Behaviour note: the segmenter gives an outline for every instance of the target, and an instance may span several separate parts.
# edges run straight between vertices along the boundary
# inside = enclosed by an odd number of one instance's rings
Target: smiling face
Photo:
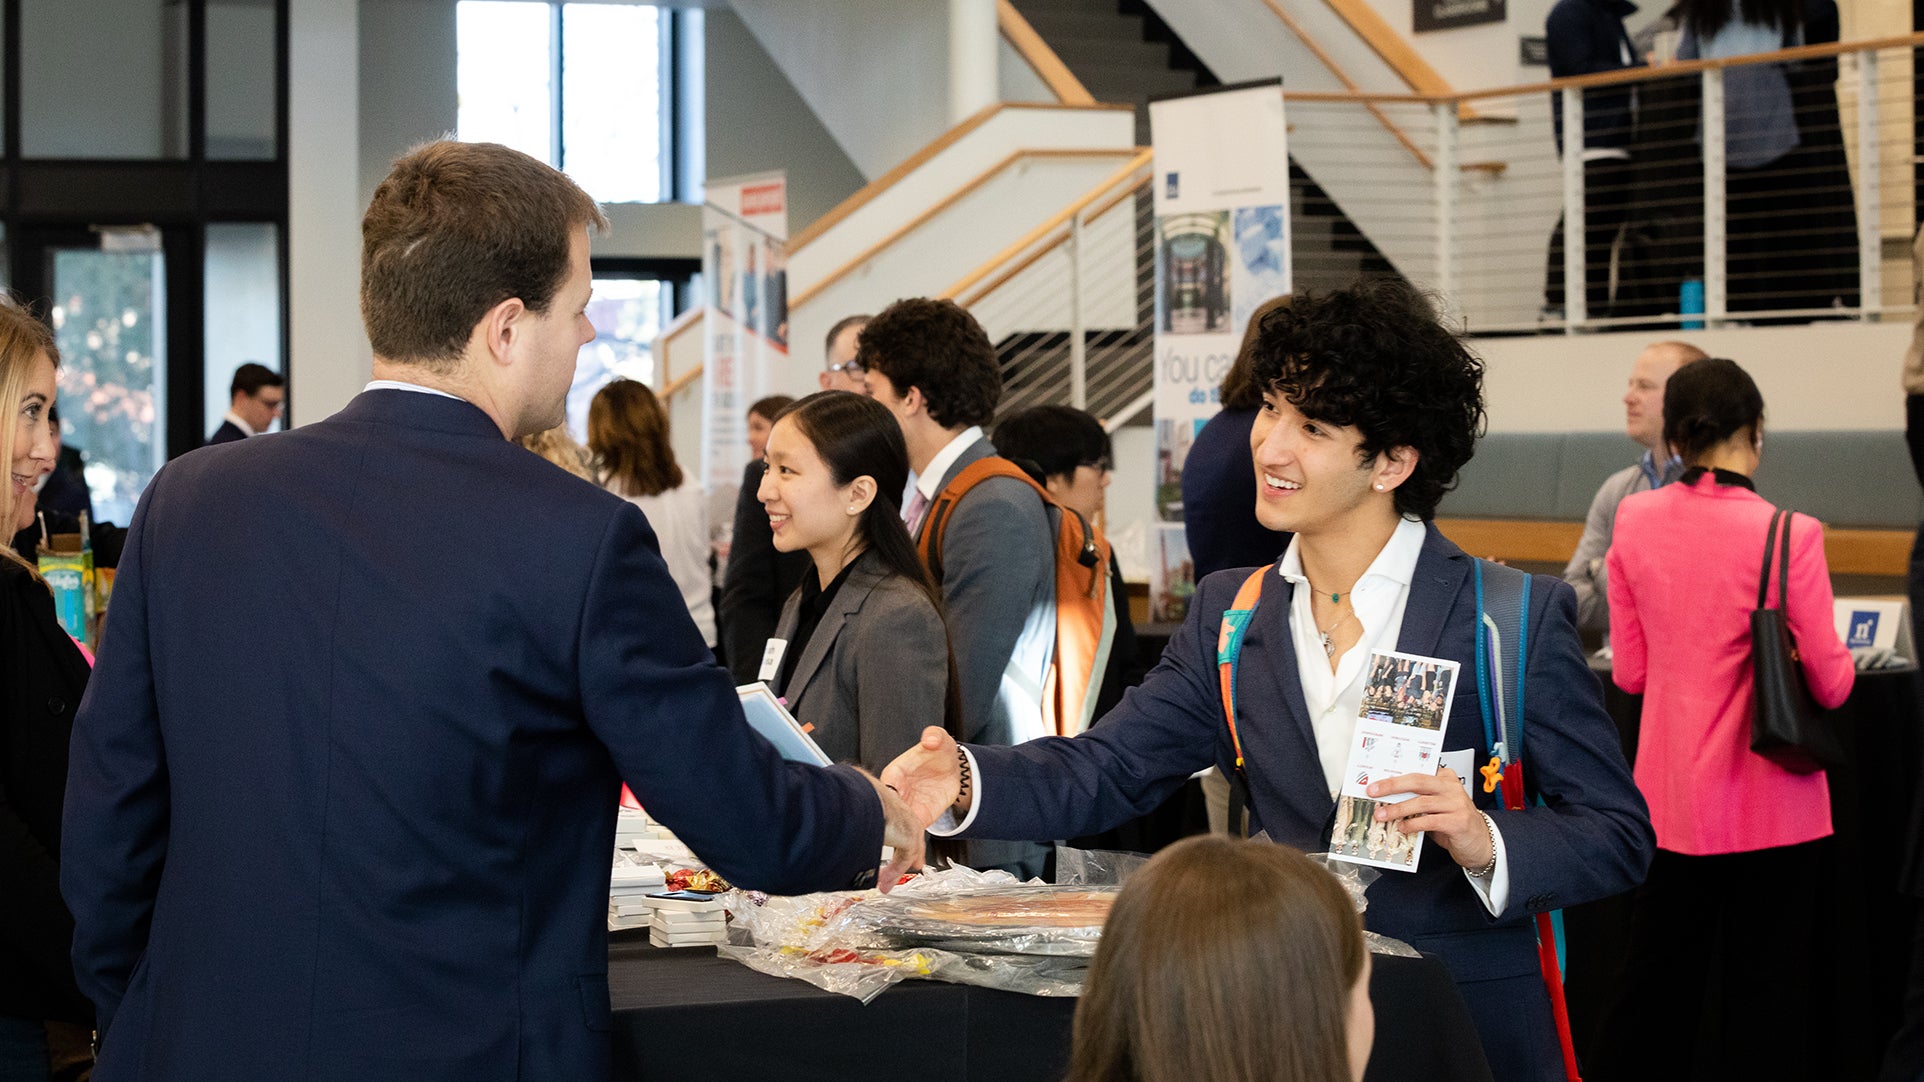
[[[1337,532],[1366,518],[1393,512],[1393,488],[1408,472],[1402,461],[1387,451],[1365,460],[1359,457],[1363,436],[1355,427],[1335,425],[1306,416],[1275,389],[1268,391],[1250,434],[1258,491],[1256,512],[1259,521],[1268,529],[1310,535]]]
[[[15,410],[13,446],[10,450],[9,498],[6,505],[12,510],[9,534],[25,529],[32,524],[35,505],[33,486],[40,476],[54,469],[59,448],[47,418],[57,391],[55,367],[50,357],[42,351],[31,362],[27,380],[19,400],[8,405]]]
[[[827,463],[792,419],[784,418],[771,428],[766,449],[767,468],[756,495],[768,513],[775,548],[783,553],[806,550],[815,555],[839,557],[852,549],[861,511],[869,501],[859,489],[864,478],[856,478],[847,485],[837,485]]]

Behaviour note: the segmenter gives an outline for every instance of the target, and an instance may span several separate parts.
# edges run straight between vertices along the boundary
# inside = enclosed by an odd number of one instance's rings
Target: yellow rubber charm
[[[1484,778],[1482,788],[1485,793],[1494,793],[1503,778],[1499,757],[1493,755],[1487,764],[1478,769]]]

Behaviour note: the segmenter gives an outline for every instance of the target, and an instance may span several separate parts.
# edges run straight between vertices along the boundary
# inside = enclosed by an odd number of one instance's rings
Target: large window
[[[672,19],[667,9],[641,4],[527,2],[523,0],[462,0],[457,6],[458,137],[463,140],[497,142],[520,149],[565,171],[601,202],[656,202],[671,196],[670,52]]]

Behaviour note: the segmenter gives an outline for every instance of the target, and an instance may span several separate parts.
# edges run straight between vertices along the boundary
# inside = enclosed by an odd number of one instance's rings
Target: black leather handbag
[[[1843,750],[1835,732],[1809,693],[1795,640],[1789,628],[1783,607],[1787,595],[1790,554],[1790,524],[1795,513],[1779,509],[1771,520],[1760,577],[1757,608],[1751,613],[1754,701],[1751,749],[1794,773],[1805,774],[1843,763]],[[1774,553],[1777,557],[1778,607],[1766,607]]]

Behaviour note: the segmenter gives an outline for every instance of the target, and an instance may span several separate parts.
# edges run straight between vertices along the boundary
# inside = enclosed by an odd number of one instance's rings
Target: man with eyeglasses
[[[737,681],[744,684],[758,679],[764,645],[773,633],[784,602],[798,584],[808,561],[788,558],[774,549],[769,519],[757,497],[764,464],[758,456],[746,466],[736,502],[728,563],[718,615],[723,658]],[[858,336],[870,316],[853,314],[836,322],[825,338],[826,367],[818,376],[820,388],[866,394],[863,369],[855,360]]]
[[[856,360],[859,335],[871,317],[867,315],[851,315],[837,322],[828,333],[826,341],[826,368],[818,377],[821,390],[842,390],[865,395],[868,393],[864,380],[865,370]]]
[[[285,399],[285,378],[260,363],[248,362],[237,368],[230,385],[230,407],[221,424],[208,438],[209,445],[236,441],[265,432],[281,416]]]

